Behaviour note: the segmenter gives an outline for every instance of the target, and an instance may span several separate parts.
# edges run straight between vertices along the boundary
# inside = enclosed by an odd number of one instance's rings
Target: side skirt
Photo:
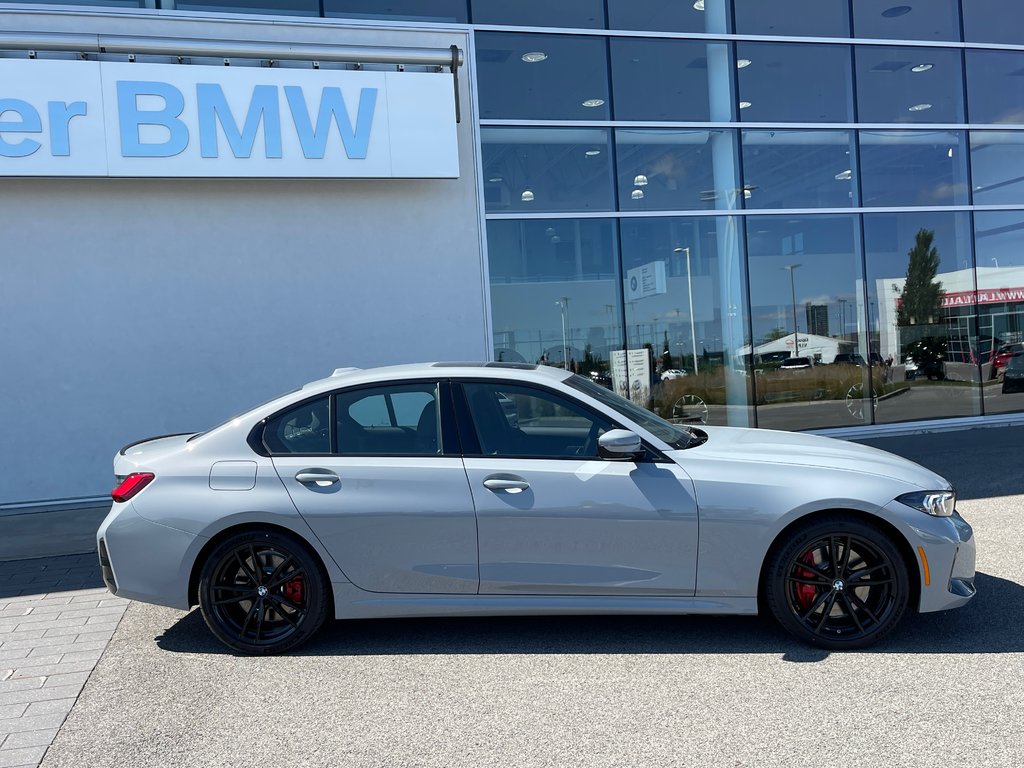
[[[363,591],[348,583],[332,583],[335,600],[335,615],[336,619],[413,618],[453,616],[518,616],[541,615],[663,614],[757,615],[757,599],[753,597],[650,597],[485,595],[382,594]]]

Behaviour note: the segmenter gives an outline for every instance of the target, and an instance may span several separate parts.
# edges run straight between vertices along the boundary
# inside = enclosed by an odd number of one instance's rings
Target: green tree
[[[670,353],[670,348],[667,331],[664,334],[662,361],[662,366],[663,370],[666,370],[674,368],[674,362]]]
[[[936,323],[941,315],[941,304],[944,293],[941,282],[935,280],[939,265],[939,255],[937,249],[933,246],[934,230],[919,229],[915,237],[915,246],[908,251],[908,265],[901,303],[897,311],[897,323],[901,326]]]

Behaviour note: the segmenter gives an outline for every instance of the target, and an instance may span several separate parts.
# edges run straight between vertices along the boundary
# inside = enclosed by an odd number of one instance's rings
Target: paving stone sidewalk
[[[0,562],[0,768],[37,766],[72,708],[123,615],[129,601],[111,596],[103,585],[95,553],[28,560]]]

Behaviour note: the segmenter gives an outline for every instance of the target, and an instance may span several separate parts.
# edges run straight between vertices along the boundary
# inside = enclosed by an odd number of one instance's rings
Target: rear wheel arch
[[[893,524],[878,516],[858,510],[840,508],[821,510],[803,515],[793,520],[780,530],[764,554],[759,572],[757,596],[759,615],[770,615],[765,602],[765,592],[767,584],[767,571],[776,552],[787,544],[793,533],[802,527],[831,519],[838,520],[856,520],[872,526],[887,536],[898,550],[904,559],[908,573],[910,593],[909,607],[917,612],[920,601],[921,585],[921,576],[918,556],[902,533]]]
[[[235,535],[248,532],[279,532],[297,539],[306,546],[317,562],[321,571],[330,613],[333,617],[334,596],[330,573],[318,549],[302,534],[288,527],[264,522],[250,522],[230,526],[218,532],[205,543],[192,563],[187,594],[190,608],[199,604],[198,594],[200,578],[205,564],[210,555],[222,542]]]

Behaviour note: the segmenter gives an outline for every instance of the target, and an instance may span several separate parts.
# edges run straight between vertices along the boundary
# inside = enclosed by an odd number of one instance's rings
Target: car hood
[[[873,448],[841,440],[799,433],[770,430],[721,427],[705,427],[709,439],[704,444],[687,450],[671,452],[684,465],[692,458],[789,466],[804,466],[812,468],[824,468],[882,476],[906,483],[924,490],[943,490],[951,487],[949,482],[930,470],[904,458]]]

